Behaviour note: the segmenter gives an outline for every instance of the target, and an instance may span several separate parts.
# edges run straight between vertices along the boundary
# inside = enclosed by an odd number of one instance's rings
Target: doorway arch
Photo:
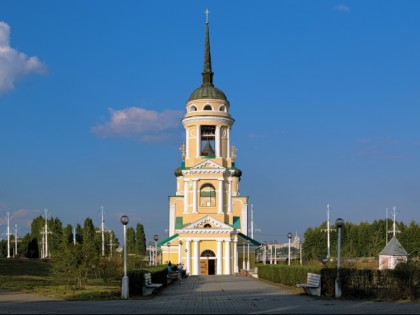
[[[216,273],[216,254],[211,250],[207,249],[203,251],[202,252],[200,256],[200,275],[215,275]]]

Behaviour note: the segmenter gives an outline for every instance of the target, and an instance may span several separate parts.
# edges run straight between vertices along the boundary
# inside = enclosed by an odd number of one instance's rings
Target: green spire
[[[212,72],[211,61],[210,45],[208,21],[206,21],[206,27],[205,42],[204,63],[204,69],[202,75],[203,79],[202,86],[214,86],[213,83],[213,77],[214,73]]]

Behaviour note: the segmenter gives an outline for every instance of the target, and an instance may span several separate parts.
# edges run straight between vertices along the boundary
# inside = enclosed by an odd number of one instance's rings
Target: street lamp
[[[265,240],[263,243],[264,248],[263,257],[263,262],[264,266],[266,264],[267,248],[267,243]]]
[[[121,298],[124,299],[128,299],[129,295],[129,280],[127,276],[127,256],[126,235],[126,227],[129,222],[129,219],[127,215],[123,215],[122,217],[121,215],[120,221],[123,225],[123,229],[124,247],[124,275],[122,281],[122,285]]]
[[[249,272],[250,268],[250,258],[249,247],[250,243],[248,240],[247,245],[247,251],[248,249],[247,258],[247,269]]]
[[[168,264],[170,260],[170,249],[171,243],[169,242],[167,243],[168,249]]]
[[[274,264],[277,264],[277,240],[275,240],[274,243]]]
[[[157,242],[159,238],[157,234],[155,234],[153,238],[154,238],[155,244],[155,258],[154,263],[155,261],[155,267],[157,264],[158,251]]]
[[[287,235],[288,237],[288,265],[290,265],[291,255],[291,243],[292,233],[289,232]]]
[[[271,246],[270,247],[270,264],[273,264],[273,241],[270,241]]]
[[[341,228],[342,228],[344,224],[344,220],[342,218],[338,218],[335,223],[338,229],[338,233],[337,250],[337,277],[335,283],[335,296],[336,298],[340,298],[341,296],[341,284],[339,272],[340,268],[340,257],[341,237]]]

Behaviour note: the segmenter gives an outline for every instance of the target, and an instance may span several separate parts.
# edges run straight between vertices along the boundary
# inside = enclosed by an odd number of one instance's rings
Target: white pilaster
[[[201,126],[199,125],[197,125],[196,136],[196,156],[197,158],[201,156]]]
[[[189,273],[190,273],[191,267],[190,263],[191,261],[191,255],[190,240],[186,240],[186,272]]]
[[[218,198],[218,214],[222,214],[223,212],[223,187],[224,179],[218,179],[219,181]]]
[[[230,252],[231,252],[230,248],[231,244],[231,240],[229,239],[230,240],[225,240],[224,245],[225,243],[225,261],[224,266],[225,264],[225,270],[224,274],[226,275],[230,275],[231,273],[231,256]]]
[[[222,240],[217,240],[217,267],[216,269],[217,275],[222,275],[223,273],[223,263],[222,265],[223,259],[222,242]]]
[[[182,245],[180,244],[178,244],[178,259],[177,264],[180,263],[182,263]]]
[[[215,135],[215,144],[216,156],[217,158],[220,157],[220,147],[221,142],[220,133],[221,126],[219,125],[216,126]]]
[[[197,208],[197,185],[198,179],[193,179],[193,199],[192,197],[193,208],[192,213],[198,213]]]
[[[194,240],[194,271],[193,275],[200,275],[200,261],[199,244],[199,240]]]
[[[227,128],[227,142],[226,140],[227,144],[227,158],[230,159],[231,159],[231,155],[230,140],[230,128]]]
[[[235,274],[238,273],[238,260],[237,243],[237,239],[235,239],[234,242],[234,272]]]
[[[188,180],[184,179],[184,214],[187,214],[188,212]]]
[[[186,159],[189,159],[189,134],[188,136],[189,131],[187,127],[186,129],[186,148],[185,146],[186,152]]]
[[[170,205],[169,216],[169,235],[172,235],[176,233],[174,233],[175,227],[175,203],[171,203]]]
[[[232,180],[230,177],[228,180],[228,206],[227,213],[230,214],[232,213]]]
[[[243,204],[242,206],[241,223],[241,232],[247,236],[248,236],[248,204]]]

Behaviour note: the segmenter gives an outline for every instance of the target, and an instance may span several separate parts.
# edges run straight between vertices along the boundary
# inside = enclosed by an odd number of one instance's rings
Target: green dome
[[[178,168],[174,171],[174,175],[177,177],[182,176],[182,168],[180,167]]]
[[[227,101],[227,99],[224,93],[219,89],[213,86],[209,85],[205,85],[200,87],[193,91],[188,101],[200,99],[219,99]]]
[[[237,177],[241,177],[242,173],[243,172],[239,169],[235,169],[234,173],[233,171],[233,176]]]

